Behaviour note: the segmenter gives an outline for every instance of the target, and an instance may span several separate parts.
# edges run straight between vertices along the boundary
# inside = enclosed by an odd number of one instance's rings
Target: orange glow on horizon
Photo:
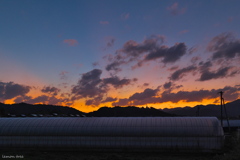
[[[135,102],[131,101],[132,103],[128,105],[130,105],[138,107],[152,107],[158,109],[170,108],[183,107],[193,107],[197,105],[205,105],[212,104],[219,105],[219,103],[215,103],[219,101],[219,98],[214,98],[216,99],[204,99],[201,101],[187,102],[184,100],[182,100],[176,103],[171,102],[157,103],[152,103],[141,105],[134,105],[134,103]],[[115,107],[113,106],[112,106],[112,102],[109,102],[103,103],[98,106],[89,106],[85,105],[85,99],[81,99],[74,102],[72,105],[68,105],[68,102],[62,102],[57,105],[66,106],[68,106],[76,109],[83,112],[87,113],[95,111],[102,107],[106,106],[107,107]],[[36,90],[36,92],[34,92],[28,93],[28,96],[32,96],[34,98],[39,97],[37,96],[42,95],[40,91]],[[9,99],[4,101],[5,104],[14,104],[14,97],[13,99]],[[37,102],[39,103],[34,103],[37,104],[46,104],[43,102]],[[228,103],[230,101],[225,101],[225,103]],[[126,106],[121,106],[124,107]]]
[[[14,104],[15,103],[13,99],[7,99],[9,100],[5,100],[4,103],[5,104]]]
[[[205,105],[212,104],[219,105],[218,103],[214,103],[218,98],[214,99],[205,99],[200,102],[187,102],[183,101],[183,100],[176,103],[168,102],[152,104],[138,105],[135,107],[152,107],[158,109],[170,108],[183,107],[193,107],[197,105]],[[76,103],[72,106],[71,107],[81,111],[84,112],[88,113],[94,111],[98,110],[100,108],[105,106],[108,107],[113,107],[115,106],[111,106],[111,103],[107,103],[110,105],[103,105],[95,107],[91,106],[85,106],[85,104],[83,103]],[[125,107],[127,106],[123,106],[121,107]],[[226,101],[225,103],[227,103]],[[134,104],[133,106],[135,106]]]

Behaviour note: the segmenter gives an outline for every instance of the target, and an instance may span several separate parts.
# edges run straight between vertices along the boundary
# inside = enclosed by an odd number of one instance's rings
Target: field
[[[237,134],[233,134],[232,136],[226,139],[225,145],[222,151],[218,153],[180,153],[155,153],[157,152],[151,153],[147,152],[143,153],[121,153],[99,152],[87,152],[65,151],[48,151],[44,150],[40,151],[32,150],[10,149],[12,150],[2,149],[0,151],[1,155],[0,159],[8,159],[31,160],[43,160],[47,159],[52,160],[240,160],[240,141],[236,135]]]

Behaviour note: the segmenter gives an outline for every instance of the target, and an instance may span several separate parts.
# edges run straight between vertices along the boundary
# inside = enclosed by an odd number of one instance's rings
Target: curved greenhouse
[[[58,117],[54,118],[0,118],[0,147],[3,148],[9,147],[34,148],[49,148],[56,149],[60,148],[65,149],[102,149],[131,150],[153,150],[160,151],[167,150],[190,151],[213,151],[221,149],[223,144],[224,136],[222,128],[217,118],[213,117],[95,117],[73,118],[67,118]]]

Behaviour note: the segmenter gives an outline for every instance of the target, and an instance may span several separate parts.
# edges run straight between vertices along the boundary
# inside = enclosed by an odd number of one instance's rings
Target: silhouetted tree
[[[0,109],[0,117],[5,117],[6,115],[5,110],[2,106]]]

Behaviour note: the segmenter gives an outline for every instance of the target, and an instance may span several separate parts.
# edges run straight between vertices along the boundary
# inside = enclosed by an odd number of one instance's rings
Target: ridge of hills
[[[161,111],[163,111],[168,113],[175,114],[181,116],[213,116],[220,117],[221,115],[221,105],[216,105],[210,104],[208,105],[198,105],[194,107],[184,107],[170,108],[172,109],[166,108]],[[240,118],[240,99],[238,99],[236,100],[225,104],[227,114],[229,118]],[[223,118],[226,118],[225,110],[223,106],[222,111],[223,109]]]
[[[167,113],[163,111],[151,107],[149,108],[141,108],[133,106],[123,107],[117,106],[112,108],[108,107],[104,107],[100,108],[96,111],[91,112],[87,114],[90,118],[91,116],[95,117],[169,117],[176,116],[175,114]]]
[[[33,104],[22,103],[10,104],[6,104],[0,103],[0,116],[7,116],[5,117],[13,116],[11,117],[18,116],[16,117],[23,116],[55,116],[60,115],[64,116],[79,115],[84,115],[85,113],[73,108],[64,106],[49,105],[41,104],[37,104],[33,105]]]
[[[102,107],[95,111],[87,113],[83,112],[71,107],[63,106],[50,105],[40,104],[36,104],[36,105],[24,103],[10,104],[6,104],[0,103],[0,117],[25,117],[40,116],[47,117],[52,116],[69,117],[69,116],[73,117],[77,116],[78,117],[154,117],[159,116],[157,117],[176,116],[213,116],[220,117],[221,113],[221,109],[220,105],[215,105],[211,104],[207,105],[198,105],[194,107],[180,107],[174,108],[156,109],[152,107],[137,107],[133,106],[123,107],[118,106],[112,107]],[[227,113],[229,118],[240,118],[240,99],[233,101],[225,104]],[[223,117],[227,118],[226,117],[225,111],[223,107]]]
[[[70,117],[68,116],[75,117],[127,117],[151,117],[158,116],[162,117],[171,116],[177,116],[175,115],[170,113],[166,113],[160,110],[150,107],[152,108],[141,108],[133,106],[123,107],[119,107],[119,106],[111,108],[109,107],[102,107],[95,111],[89,113],[85,113],[73,108],[69,107],[61,106],[49,105],[45,105],[39,104],[35,105],[24,103],[12,104],[12,105],[0,103],[0,116],[5,117],[21,117],[25,116],[36,117],[40,115],[41,116],[47,117],[51,116]]]

